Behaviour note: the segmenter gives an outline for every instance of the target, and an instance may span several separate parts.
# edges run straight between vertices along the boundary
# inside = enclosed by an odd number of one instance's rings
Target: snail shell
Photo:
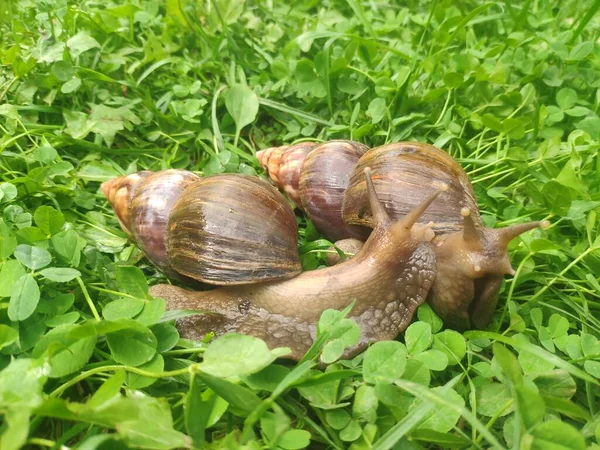
[[[257,159],[273,182],[276,186],[285,192],[289,199],[295,203],[300,208],[302,204],[300,194],[300,173],[306,157],[314,148],[318,144],[311,142],[303,142],[290,146],[273,147],[257,152]]]
[[[342,204],[345,192],[350,182],[350,175],[360,158],[369,148],[358,142],[343,140],[334,140],[322,144],[304,143],[286,147],[271,148],[257,153],[257,158],[275,184],[282,189],[295,204],[302,207],[319,231],[328,239],[333,241],[343,238],[356,238],[364,240],[369,234],[370,230],[360,226],[350,225],[343,220],[342,213]]]
[[[133,237],[133,227],[131,221],[131,202],[136,190],[140,183],[154,173],[150,171],[142,171],[137,173],[115,178],[105,182],[101,186],[102,193],[107,199],[115,212],[118,221],[122,229],[131,237]]]
[[[433,222],[432,228],[437,236],[461,230],[463,226],[462,208],[470,208],[471,218],[476,226],[483,226],[479,213],[473,189],[467,175],[460,165],[448,154],[437,148],[427,144],[415,142],[400,142],[373,148],[364,154],[352,172],[349,185],[343,203],[343,219],[349,223],[372,227],[373,224],[368,202],[366,185],[362,174],[366,166],[372,169],[372,178],[378,195],[393,221],[402,217],[442,184],[446,184],[449,188],[440,195],[440,200],[431,206],[419,220],[419,224]],[[346,235],[342,237],[353,237]]]
[[[190,185],[178,199],[169,216],[167,238],[167,250],[170,263],[177,272],[200,281],[219,285],[255,283],[291,277],[301,272],[301,266],[297,248],[298,242],[296,219],[292,209],[281,193],[267,183],[255,177],[238,174],[222,174],[200,179]]]
[[[188,186],[201,178],[192,172],[172,169],[155,173],[146,178],[138,187],[131,201],[131,215],[134,219],[134,236],[140,247],[149,259],[163,271],[170,275],[172,271],[167,255],[165,238],[166,234],[168,217],[177,200]]]
[[[159,172],[144,171],[117,178],[104,183],[101,188],[116,214],[122,227],[131,238],[135,240],[149,260],[169,276],[180,278],[170,265],[167,257],[165,239],[168,216],[175,202],[187,186],[200,178],[194,173],[182,170],[171,169]]]

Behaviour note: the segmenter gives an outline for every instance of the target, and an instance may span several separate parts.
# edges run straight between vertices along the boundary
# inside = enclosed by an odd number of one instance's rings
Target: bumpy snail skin
[[[332,267],[303,273],[292,279],[251,285],[228,286],[205,292],[193,292],[167,285],[158,285],[151,288],[151,295],[167,299],[168,308],[207,311],[209,315],[195,315],[180,320],[178,325],[183,337],[197,339],[211,331],[220,334],[235,331],[257,336],[265,340],[270,347],[285,346],[292,348],[291,359],[300,359],[314,341],[316,324],[322,312],[327,309],[342,309],[355,300],[355,306],[349,315],[356,319],[362,329],[360,343],[345,355],[351,356],[362,350],[370,342],[393,338],[407,327],[415,310],[425,299],[435,277],[435,258],[431,244],[414,238],[426,235],[415,223],[424,210],[436,199],[438,190],[398,222],[392,222],[379,201],[372,184],[369,180],[370,202],[376,226],[364,246],[354,258]]]
[[[506,247],[510,241],[525,232],[535,228],[548,228],[549,222],[539,221],[520,224],[498,229],[492,229],[476,226],[471,216],[471,211],[466,207],[461,211],[464,221],[463,231],[450,234],[435,243],[435,251],[437,266],[437,274],[428,301],[432,307],[444,321],[447,326],[458,329],[485,328],[489,323],[496,306],[500,288],[505,274],[514,275]]]
[[[131,205],[131,201],[138,186],[147,178],[154,173],[150,171],[142,171],[137,173],[132,174],[112,179],[102,184],[101,189],[104,195],[108,200],[114,211],[121,227],[131,238],[134,234],[134,227],[132,222]]]

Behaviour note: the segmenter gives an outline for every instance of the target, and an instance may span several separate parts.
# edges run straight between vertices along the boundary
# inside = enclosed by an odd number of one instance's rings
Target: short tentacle
[[[463,240],[466,242],[475,243],[479,243],[481,239],[481,234],[474,221],[471,213],[471,209],[467,207],[461,208],[461,215],[463,218]]]

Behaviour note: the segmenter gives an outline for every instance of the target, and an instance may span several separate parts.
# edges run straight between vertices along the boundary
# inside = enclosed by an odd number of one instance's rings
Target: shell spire
[[[289,199],[293,201],[298,207],[302,207],[299,187],[301,174],[305,159],[317,144],[310,142],[305,142],[289,146],[273,147],[257,152],[256,157],[269,177],[277,187],[285,192]]]
[[[141,183],[154,172],[149,171],[143,171],[127,175],[112,179],[103,183],[101,187],[104,196],[106,197],[114,211],[121,227],[130,237],[134,237],[134,225],[132,221],[131,204],[135,192]]]

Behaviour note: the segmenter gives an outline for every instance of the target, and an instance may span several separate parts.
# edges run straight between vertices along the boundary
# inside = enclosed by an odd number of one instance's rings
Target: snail
[[[371,342],[394,338],[408,326],[416,309],[425,299],[435,279],[436,265],[430,226],[416,225],[418,219],[446,187],[441,186],[399,219],[391,220],[378,197],[372,182],[369,167],[363,169],[373,230],[358,253],[352,258],[333,266],[301,273],[297,249],[297,228],[293,210],[283,195],[268,183],[258,178],[237,174],[215,175],[190,182],[171,205],[171,200],[160,202],[156,214],[169,217],[156,222],[165,225],[162,246],[141,246],[147,249],[165,249],[170,269],[196,280],[222,286],[208,291],[192,291],[166,284],[155,285],[150,290],[151,295],[165,299],[169,309],[199,310],[205,313],[179,319],[178,326],[183,337],[199,339],[211,331],[217,335],[234,331],[262,338],[271,347],[283,346],[291,349],[290,358],[299,360],[315,341],[317,321],[325,309],[342,309],[355,302],[349,315],[359,323],[361,330],[360,342],[344,354],[349,357],[361,351]],[[132,207],[144,194],[144,188],[150,178],[159,179],[164,174],[160,172],[144,178],[136,174],[111,180],[101,187],[131,236],[139,240],[148,236],[134,230],[142,230]],[[177,190],[170,185],[163,192],[173,193]],[[165,179],[175,181],[179,178],[172,174]],[[139,218],[149,217],[148,211]]]
[[[350,226],[372,227],[373,218],[368,207],[368,191],[362,173],[365,167],[370,167],[376,191],[392,220],[400,218],[422,201],[429,194],[431,184],[442,183],[450,187],[418,220],[422,225],[432,221],[432,230],[435,234],[432,244],[434,249],[437,269],[436,277],[427,301],[448,326],[459,329],[485,328],[491,320],[505,273],[514,275],[507,251],[508,243],[523,232],[539,227],[544,229],[550,224],[546,221],[537,221],[496,229],[485,228],[482,222],[472,186],[465,171],[450,155],[433,146],[416,142],[401,142],[386,145],[366,151],[353,166],[331,164],[327,166],[318,163],[313,155],[329,157],[333,161],[349,147],[358,147],[350,141],[334,141],[314,146],[300,154],[297,146],[271,148],[257,153],[257,158],[275,185],[287,193],[291,191],[298,194],[290,200],[302,206],[310,204],[312,200],[302,197],[314,195],[304,184],[309,178],[328,177],[343,181],[344,189],[342,196],[337,188],[328,197],[327,192],[319,192],[320,204],[328,204],[329,209],[324,216],[319,208],[305,210],[324,236],[333,241],[341,239],[335,246],[355,253],[361,246],[360,237],[337,225],[341,221]],[[294,164],[287,164],[289,154],[295,155]],[[336,254],[327,259],[332,263],[339,261]],[[298,186],[289,186],[289,180],[299,180]],[[337,215],[334,220],[330,220],[333,211]]]

